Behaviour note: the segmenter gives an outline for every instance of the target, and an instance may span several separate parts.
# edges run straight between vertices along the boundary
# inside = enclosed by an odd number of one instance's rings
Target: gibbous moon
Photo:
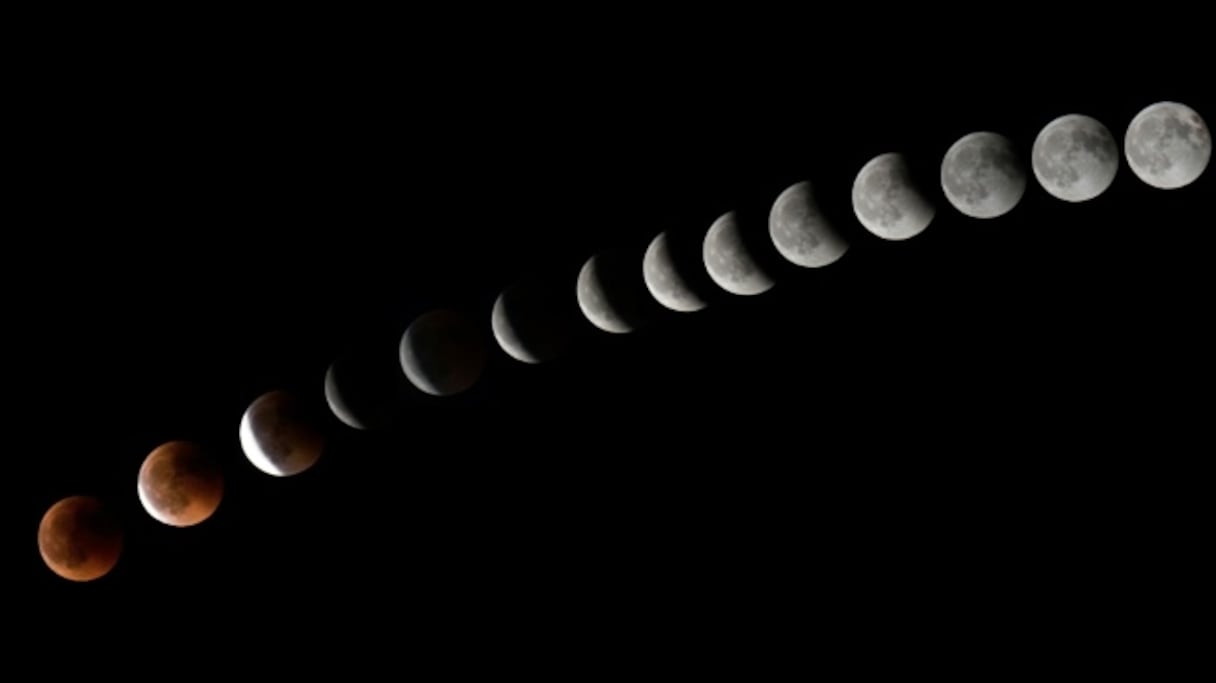
[[[941,169],[941,184],[948,201],[959,211],[969,217],[987,219],[999,217],[1011,211],[1023,197],[1027,182],[1025,168],[1010,139],[994,132],[975,132],[962,137],[949,148],[944,157]]]
[[[200,445],[184,441],[173,441],[158,447],[147,456],[138,474],[138,497],[145,510],[156,520],[171,526],[182,527],[193,526],[206,520],[216,511],[222,499],[224,487],[222,472],[217,462],[208,455]]]
[[[876,157],[864,165],[856,177],[852,193],[854,211],[861,225],[878,237],[889,240],[903,240],[911,238],[923,232],[934,218],[936,209],[916,186],[906,159],[899,153],[886,153]]]
[[[732,294],[743,295],[758,295],[770,289],[775,283],[751,254],[743,240],[736,214],[732,211],[724,214],[715,220],[707,232],[703,244],[703,258],[707,271],[716,284]]]
[[[596,327],[605,332],[616,334],[626,334],[635,330],[643,324],[645,317],[642,297],[646,297],[641,270],[635,257],[631,252],[608,250],[592,256],[583,266],[578,276],[576,293],[579,307],[585,317]]]
[[[316,464],[324,449],[325,438],[313,421],[314,417],[298,397],[285,391],[272,391],[261,396],[248,407],[241,419],[239,430],[240,443],[247,458],[257,469],[274,476],[291,476],[304,472]]]
[[[87,496],[72,496],[61,500],[50,507],[41,520],[38,531],[38,543],[41,556],[48,567],[56,574],[65,579],[81,582],[92,581],[109,573],[118,562],[123,546],[123,535],[118,520],[99,498]]]
[[[1049,194],[1064,201],[1081,202],[1093,199],[1105,192],[1113,182],[1119,166],[1119,152],[1117,143],[1110,131],[1100,122],[1093,118],[1078,114],[1069,114],[1058,118],[1047,124],[1037,136],[1032,149],[1032,166],[1037,180]]]
[[[464,392],[474,385],[483,371],[486,359],[486,350],[481,330],[462,314],[448,310],[436,310],[421,315],[411,323],[402,337],[399,352],[401,366],[408,380],[420,390],[433,396],[448,396]]]
[[[809,268],[816,268],[830,265],[842,257],[848,249],[849,243],[821,211],[811,184],[805,180],[791,186],[778,195],[770,211],[769,220],[770,236],[779,253],[785,258],[796,265]]]
[[[565,314],[565,307],[555,294],[555,289],[534,281],[528,281],[515,284],[501,292],[494,303],[491,314],[491,327],[495,339],[504,352],[520,362],[536,364],[552,360],[561,354],[570,341],[572,331],[569,319]]]
[[[1172,102],[1159,102],[1146,108],[1136,115],[1127,129],[1124,145],[1127,159],[1134,173],[1145,183],[1158,189],[1177,189],[1190,184],[1200,177],[1210,160],[1212,144],[1209,129],[1196,111],[1183,104]]]
[[[707,302],[697,292],[681,272],[673,256],[668,232],[662,232],[651,241],[643,258],[643,279],[649,292],[662,306],[677,312],[694,312],[706,308]]]

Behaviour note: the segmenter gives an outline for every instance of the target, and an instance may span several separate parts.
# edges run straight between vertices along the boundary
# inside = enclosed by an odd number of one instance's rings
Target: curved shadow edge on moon
[[[1024,194],[1027,182],[1025,168],[1011,141],[1003,135],[982,131],[963,136],[950,147],[944,156],[941,167],[941,185],[946,198],[957,211],[971,218],[990,219],[1005,215],[1014,209]]]
[[[706,269],[714,282],[725,291],[738,295],[751,296],[766,292],[775,284],[775,280],[765,271],[749,251],[741,233],[737,215],[732,211],[724,214],[714,221],[707,232],[703,244],[703,258]]]
[[[554,360],[564,352],[571,340],[570,322],[561,301],[551,294],[551,289],[543,286],[536,280],[513,285],[503,290],[495,300],[491,313],[491,329],[496,342],[507,355],[518,361],[529,364],[538,364]]]
[[[399,357],[402,370],[409,381],[418,389],[433,396],[449,396],[465,392],[473,386],[481,376],[486,360],[486,350],[477,327],[463,314],[448,310],[440,309],[423,314],[411,323],[402,337],[399,348]]]
[[[240,444],[248,460],[259,470],[273,476],[291,476],[299,474],[313,467],[322,455],[325,440],[318,428],[309,421],[309,416],[298,398],[288,392],[276,390],[263,395],[252,403],[242,416],[238,432]]]
[[[626,300],[632,293],[624,291],[614,291],[612,287],[623,287],[624,283],[613,270],[620,267],[621,254],[603,253],[592,256],[582,267],[577,279],[576,294],[580,310],[589,322],[602,331],[614,334],[627,334],[638,328],[642,321]]]
[[[1099,120],[1080,114],[1068,114],[1052,120],[1038,134],[1032,146],[1031,165],[1037,181],[1052,197],[1069,202],[1085,202],[1100,196],[1111,186],[1117,174],[1120,163],[1118,144],[1109,130]]]
[[[118,562],[123,551],[124,539],[119,520],[113,512],[101,499],[91,496],[70,496],[55,503],[47,510],[40,522],[38,530],[38,543],[40,555],[48,568],[60,577],[71,581],[86,582],[98,579],[111,572]]]
[[[669,309],[678,312],[695,312],[707,307],[707,302],[693,288],[680,272],[671,251],[670,239],[667,232],[661,232],[649,244],[643,258],[643,279],[648,290],[657,302]]]
[[[1124,146],[1129,165],[1138,178],[1150,186],[1160,189],[1178,189],[1191,184],[1204,173],[1210,160],[1212,143],[1208,127],[1198,113],[1187,105],[1166,101],[1148,106],[1135,116],[1127,129]]]
[[[218,508],[223,498],[224,480],[219,464],[199,445],[183,441],[174,441],[162,445],[151,452],[146,458],[140,469],[137,488],[139,500],[147,513],[159,522],[176,527],[186,527],[198,524],[210,518]]]
[[[856,177],[852,193],[854,212],[858,220],[866,230],[878,237],[889,240],[905,240],[917,236],[927,228],[935,217],[936,208],[917,187],[906,159],[900,153],[885,153],[874,158],[865,164]]]
[[[367,430],[370,426],[358,416],[348,401],[346,395],[339,384],[338,377],[337,360],[329,366],[326,372],[324,382],[324,392],[327,404],[334,416],[344,424],[356,430]]]
[[[780,193],[774,202],[769,214],[769,230],[772,241],[778,252],[787,260],[801,267],[818,268],[833,264],[847,253],[850,244],[822,212],[810,181],[802,181],[792,185]]]

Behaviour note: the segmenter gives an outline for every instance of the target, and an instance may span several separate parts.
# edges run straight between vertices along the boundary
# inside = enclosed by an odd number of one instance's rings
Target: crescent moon
[[[643,257],[643,278],[648,291],[662,305],[676,312],[695,312],[706,307],[707,303],[693,288],[680,272],[672,253],[668,232],[662,232],[652,240]]]
[[[238,430],[239,440],[247,459],[257,468],[267,474],[280,477],[297,475],[311,468],[320,459],[324,446],[324,438],[318,430],[305,419],[303,407],[295,396],[283,391],[272,391],[256,399],[243,414]]]
[[[324,392],[327,404],[333,414],[342,422],[353,429],[362,430],[367,430],[368,426],[355,415],[343,394],[337,380],[337,360],[326,370],[324,385]]]
[[[624,334],[632,332],[642,324],[642,310],[637,296],[638,292],[633,291],[633,278],[639,275],[636,263],[625,269],[627,255],[623,252],[609,251],[592,256],[584,265],[578,276],[576,293],[580,309],[589,322],[601,330],[613,334]],[[637,282],[637,289],[642,289],[642,282]]]
[[[491,328],[498,345],[511,357],[523,363],[536,364],[552,360],[561,354],[570,340],[570,321],[565,313],[569,300],[560,301],[552,295],[553,288],[544,286],[543,282],[528,280],[504,289],[496,299],[491,312]]]
[[[776,282],[767,274],[749,251],[743,239],[735,212],[731,211],[724,214],[714,221],[707,233],[703,243],[703,258],[707,271],[716,284],[730,293],[740,295],[757,295],[769,290]]]
[[[453,311],[440,309],[428,312],[420,316],[411,323],[402,337],[399,349],[401,367],[409,381],[421,391],[434,396],[449,396],[466,391],[476,383],[484,368],[486,355],[480,331],[462,315]]]

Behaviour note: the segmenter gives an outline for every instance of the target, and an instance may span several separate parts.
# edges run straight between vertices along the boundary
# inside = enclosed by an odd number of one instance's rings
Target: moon
[[[1039,183],[1049,194],[1064,201],[1081,202],[1092,200],[1107,190],[1114,180],[1119,167],[1119,152],[1116,140],[1107,128],[1096,119],[1081,114],[1068,114],[1051,121],[1040,131],[1033,144],[1031,157],[1033,171]]]
[[[398,340],[394,330],[379,334],[361,334],[327,368],[324,379],[324,392],[327,405],[336,418],[344,424],[356,430],[371,430],[391,427],[406,411],[408,396],[413,390],[399,368],[397,349]]]
[[[540,282],[528,281],[512,285],[499,294],[493,306],[491,314],[491,328],[498,345],[511,357],[523,363],[536,364],[553,360],[561,354],[570,341],[571,332],[568,318],[564,314],[565,307],[553,294],[554,288],[543,286]]]
[[[368,430],[368,425],[351,406],[347,394],[339,383],[339,375],[341,371],[337,360],[329,366],[326,372],[324,382],[324,392],[327,404],[334,415],[345,424],[357,430]]]
[[[778,195],[770,211],[769,220],[770,236],[779,253],[790,262],[802,267],[817,268],[829,265],[840,259],[848,251],[849,243],[821,211],[811,183],[804,181],[793,184]]]
[[[1200,177],[1210,160],[1212,146],[1209,129],[1196,111],[1183,104],[1167,101],[1150,105],[1136,115],[1127,129],[1124,146],[1129,165],[1138,178],[1150,186],[1161,189],[1177,189],[1190,184]]]
[[[580,310],[590,323],[602,331],[614,334],[627,334],[639,328],[646,318],[641,297],[645,297],[643,279],[633,253],[617,250],[607,250],[591,257],[580,270],[577,280],[576,295]]]
[[[58,501],[47,510],[40,523],[38,531],[38,545],[43,560],[54,573],[70,581],[85,582],[95,580],[109,573],[117,563],[123,550],[123,535],[118,520],[99,498],[88,496],[71,496]]]
[[[137,489],[139,500],[150,516],[166,525],[184,527],[196,525],[211,517],[221,502],[225,485],[219,465],[199,445],[184,441],[174,441],[162,445],[151,452],[145,459],[139,471]]]
[[[769,290],[775,283],[749,251],[743,239],[736,213],[731,211],[724,214],[714,221],[707,232],[703,244],[703,259],[709,275],[718,286],[733,294],[748,296],[761,294]]]
[[[454,311],[441,309],[428,312],[414,319],[400,340],[399,354],[401,366],[408,380],[418,389],[433,396],[450,396],[466,391],[474,385],[483,371],[486,359],[486,351],[481,331],[463,315]]]
[[[247,408],[240,421],[239,438],[243,451],[251,463],[261,471],[274,476],[291,476],[299,474],[314,466],[322,454],[325,443],[324,437],[313,421],[311,413],[297,396],[277,389],[260,396]]]
[[[900,153],[886,153],[878,156],[866,163],[856,177],[852,192],[854,212],[862,226],[878,237],[889,240],[904,240],[914,237],[924,231],[934,218],[936,210],[934,206],[916,186],[906,159]]]
[[[670,237],[667,232],[661,232],[649,244],[643,258],[643,278],[648,292],[664,307],[677,312],[695,312],[707,307],[707,302],[697,292],[681,272],[673,256]]]
[[[1024,194],[1027,182],[1025,168],[1011,141],[1004,136],[993,132],[982,131],[968,134],[956,141],[945,154],[941,168],[941,184],[948,201],[960,212],[972,218],[989,219],[1005,215],[1017,205]]]

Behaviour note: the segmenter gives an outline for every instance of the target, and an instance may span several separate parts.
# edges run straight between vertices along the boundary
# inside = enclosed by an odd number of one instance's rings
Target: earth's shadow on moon
[[[325,396],[332,415],[347,426],[362,430],[393,431],[400,427],[408,412],[413,395],[417,393],[401,370],[398,354],[399,335],[388,329],[361,331],[346,343],[326,372],[325,385]]]
[[[576,302],[564,295],[566,279],[550,268],[525,274],[511,282],[502,290],[492,307],[490,324],[496,340],[495,346],[504,354],[510,356],[513,362],[536,364],[552,362],[569,353],[574,341],[579,312]],[[515,354],[523,355],[528,361],[521,361]]]
[[[647,330],[655,323],[659,316],[661,307],[653,298],[646,288],[642,269],[644,249],[634,245],[628,246],[613,245],[600,250],[595,254],[596,264],[592,278],[594,285],[605,299],[607,304],[616,315],[631,328],[630,332],[634,334]],[[583,316],[588,325],[595,325]]]
[[[669,262],[676,273],[691,292],[705,302],[707,308],[722,299],[725,292],[714,284],[705,266],[703,258],[703,242],[710,223],[698,226],[684,225],[666,230]],[[677,318],[689,315],[690,312],[679,312],[668,309],[660,304],[663,316]],[[639,269],[643,265],[639,261]]]

